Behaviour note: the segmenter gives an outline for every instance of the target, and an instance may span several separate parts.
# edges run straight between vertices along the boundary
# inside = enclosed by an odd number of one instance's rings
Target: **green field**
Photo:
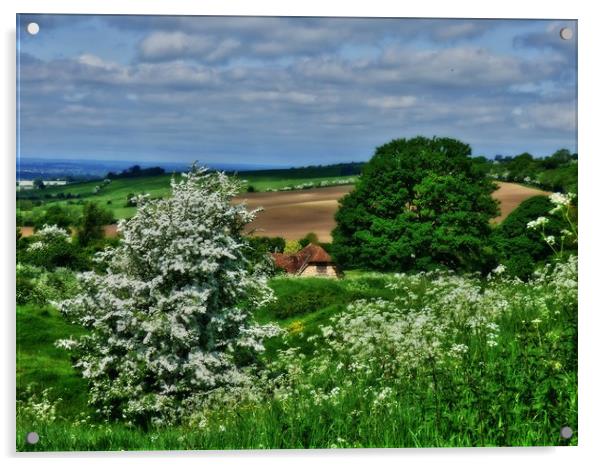
[[[285,376],[286,395],[229,405],[216,402],[201,424],[145,429],[97,419],[86,403],[86,385],[71,367],[68,354],[54,347],[54,341],[80,332],[49,306],[24,305],[17,308],[17,395],[20,405],[17,423],[17,450],[106,450],[377,447],[408,447],[577,444],[577,435],[568,441],[559,438],[559,429],[567,424],[577,431],[576,368],[576,265],[576,261],[556,275],[522,284],[510,279],[483,280],[446,275],[420,274],[412,276],[354,272],[342,280],[275,278],[270,282],[278,300],[256,312],[257,321],[279,323],[286,335],[269,342],[263,360],[271,370]],[[387,329],[415,325],[408,335],[423,345],[437,326],[414,316],[419,308],[427,308],[446,329],[439,341],[452,352],[432,360],[420,352],[422,347],[407,346]],[[34,430],[41,435],[39,444],[25,445],[25,433]],[[470,331],[473,320],[482,321],[483,333]],[[343,339],[325,336],[331,326]],[[464,348],[456,357],[453,348]]]
[[[55,186],[46,188],[42,190],[22,191],[19,195],[17,201],[17,213],[21,216],[23,225],[31,225],[34,218],[43,214],[46,208],[51,205],[59,205],[74,211],[76,216],[80,214],[85,202],[95,202],[107,209],[111,210],[116,219],[128,218],[134,215],[135,207],[127,206],[128,195],[135,194],[148,194],[153,198],[163,197],[169,194],[171,175],[162,176],[116,179],[109,184],[105,185],[100,181],[92,181],[73,183],[66,186]],[[241,173],[237,176],[242,182],[241,194],[246,193],[247,187],[252,186],[256,192],[281,189],[285,187],[294,187],[301,184],[308,183],[335,182],[352,178],[354,176],[303,176],[303,172],[298,177],[290,176],[296,174],[288,170],[274,170],[276,171],[248,172]],[[101,186],[100,190],[96,195],[94,191],[96,186]],[[72,196],[72,199],[58,198],[68,195]],[[32,201],[32,197],[39,198]],[[181,175],[175,175],[177,179]]]

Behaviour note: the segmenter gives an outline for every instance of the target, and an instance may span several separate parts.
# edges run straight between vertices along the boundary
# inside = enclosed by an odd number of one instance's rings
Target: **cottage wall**
[[[337,275],[335,267],[331,265],[327,265],[321,266],[313,264],[309,264],[300,274],[300,276],[305,277],[318,277],[337,278]]]

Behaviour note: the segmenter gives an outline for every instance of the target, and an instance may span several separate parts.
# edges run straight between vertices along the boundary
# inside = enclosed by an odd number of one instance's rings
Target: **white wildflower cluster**
[[[574,193],[562,194],[564,193],[552,193],[549,197],[550,201],[555,206],[550,213],[554,213],[559,211],[563,208],[569,207],[575,198],[576,197]]]
[[[549,219],[546,217],[541,216],[534,220],[527,223],[527,228],[530,229],[538,229],[543,227],[549,223]]]
[[[119,416],[130,422],[169,423],[188,415],[188,410],[208,392],[223,388],[243,386],[247,383],[254,354],[263,351],[263,339],[279,333],[277,327],[254,325],[250,311],[272,298],[264,270],[246,260],[246,243],[242,235],[244,226],[253,219],[255,212],[249,212],[243,205],[230,203],[240,186],[223,173],[211,173],[194,167],[178,181],[171,180],[172,196],[165,199],[150,200],[146,195],[137,197],[138,210],[132,219],[120,222],[118,227],[123,237],[119,245],[101,252],[96,257],[107,273],[85,272],[79,276],[82,292],[74,298],[59,303],[60,310],[71,320],[89,329],[89,333],[77,339],[63,340],[60,345],[74,351],[77,367],[91,384],[90,400],[104,415]]]
[[[554,206],[548,213],[562,219],[568,228],[563,229],[558,237],[549,234],[544,230],[550,221],[548,217],[541,216],[534,220],[527,223],[527,228],[539,231],[544,242],[556,253],[562,253],[565,243],[577,243],[577,221],[571,213],[571,207],[576,199],[576,195],[572,193],[565,194],[561,193],[554,193],[549,196],[550,201]],[[559,249],[557,246],[559,243]]]
[[[26,399],[22,400],[18,400],[16,409],[18,418],[27,420],[31,426],[50,424],[56,421],[57,417],[57,405],[61,402],[60,398],[53,400],[50,399],[51,389],[45,389],[38,393],[33,393],[33,386],[28,386],[25,392]]]
[[[34,236],[34,241],[29,245],[28,250],[33,251],[42,251],[52,244],[59,242],[71,242],[72,239],[67,231],[55,225],[44,225],[43,228],[37,231]]]
[[[503,275],[484,283],[480,276],[459,276],[443,272],[431,272],[408,275],[373,275],[387,282],[394,295],[390,300],[376,299],[356,301],[310,336],[286,335],[285,339],[291,344],[277,352],[257,378],[234,391],[219,389],[206,396],[190,421],[195,428],[204,429],[223,424],[224,412],[236,418],[242,409],[250,409],[254,406],[276,406],[293,423],[306,421],[306,412],[341,410],[352,405],[355,409],[345,412],[352,423],[359,415],[396,412],[409,390],[440,389],[433,385],[440,376],[451,377],[475,365],[484,366],[500,356],[502,324],[515,313],[529,313],[531,325],[543,329],[556,314],[550,309],[577,309],[577,261],[574,255],[566,261],[545,267],[528,283]],[[293,345],[292,341],[303,341],[304,350]],[[504,333],[516,330],[505,326]]]

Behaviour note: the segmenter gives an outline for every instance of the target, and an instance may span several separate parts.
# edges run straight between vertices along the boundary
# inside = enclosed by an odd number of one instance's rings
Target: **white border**
[[[1,69],[3,108],[0,114],[3,149],[1,217],[7,227],[2,230],[2,295],[4,299],[2,347],[4,375],[0,397],[5,407],[1,428],[2,453],[11,463],[19,459],[25,464],[41,462],[45,464],[99,464],[108,460],[116,464],[143,463],[153,465],[175,460],[195,464],[202,462],[225,464],[241,463],[253,465],[322,463],[343,461],[349,464],[364,464],[370,460],[385,464],[414,463],[427,464],[498,465],[536,463],[569,465],[596,463],[602,455],[600,395],[602,391],[600,330],[602,326],[602,310],[597,307],[596,291],[602,279],[598,266],[600,258],[596,228],[600,212],[593,192],[600,179],[602,154],[600,149],[601,117],[600,84],[602,80],[599,55],[602,42],[602,17],[596,13],[593,1],[563,1],[527,2],[523,0],[507,0],[495,2],[465,0],[401,2],[342,0],[337,1],[313,0],[292,3],[275,0],[242,0],[193,2],[182,0],[159,1],[155,0],[89,0],[85,2],[28,0],[3,0],[0,4],[1,12],[2,54]],[[579,141],[580,165],[579,196],[581,224],[580,244],[579,407],[579,448],[541,448],[385,450],[233,452],[201,452],[14,454],[15,346],[14,325],[14,229],[15,111],[15,16],[16,12],[25,13],[181,14],[323,16],[468,17],[477,18],[558,18],[579,20]]]

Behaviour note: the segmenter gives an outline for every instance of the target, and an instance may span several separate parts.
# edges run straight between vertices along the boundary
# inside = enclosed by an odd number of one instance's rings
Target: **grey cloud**
[[[139,45],[138,59],[125,64],[112,62],[90,53],[67,59],[43,61],[27,55],[21,56],[23,153],[53,150],[68,152],[84,145],[97,154],[144,154],[149,150],[158,157],[176,156],[187,159],[220,159],[237,156],[268,163],[283,159],[304,163],[368,158],[374,147],[391,138],[418,134],[451,136],[478,143],[478,150],[496,151],[511,144],[530,151],[553,150],[557,141],[571,140],[574,129],[569,120],[574,117],[574,99],[560,91],[558,70],[566,64],[560,55],[526,57],[462,44],[460,37],[478,33],[469,25],[441,32],[438,40],[454,40],[453,44],[426,49],[398,41],[378,42],[380,53],[348,57],[338,52],[340,37],[368,37],[369,29],[358,21],[339,31],[325,20],[318,31],[313,31],[302,20],[291,34],[299,44],[287,45],[286,36],[260,30],[263,22],[251,17],[244,25],[245,32],[235,36],[208,28],[202,32],[190,26],[172,31],[160,28],[151,31]],[[270,44],[276,36],[285,46],[257,50],[258,44]],[[565,114],[546,118],[546,114],[562,108]],[[288,60],[271,60],[288,54]],[[231,61],[235,55],[248,60]]]
[[[313,55],[333,52],[345,45],[378,45],[387,38],[407,42],[424,39],[439,43],[452,43],[476,37],[498,26],[498,22],[487,20],[448,20],[381,18],[297,18],[275,17],[148,17],[138,18],[106,17],[108,24],[126,29],[148,30],[148,34],[139,45],[138,59],[152,61],[177,59],[183,56],[203,62],[234,59],[241,57],[263,59]],[[221,52],[212,56],[208,53],[211,48]]]

